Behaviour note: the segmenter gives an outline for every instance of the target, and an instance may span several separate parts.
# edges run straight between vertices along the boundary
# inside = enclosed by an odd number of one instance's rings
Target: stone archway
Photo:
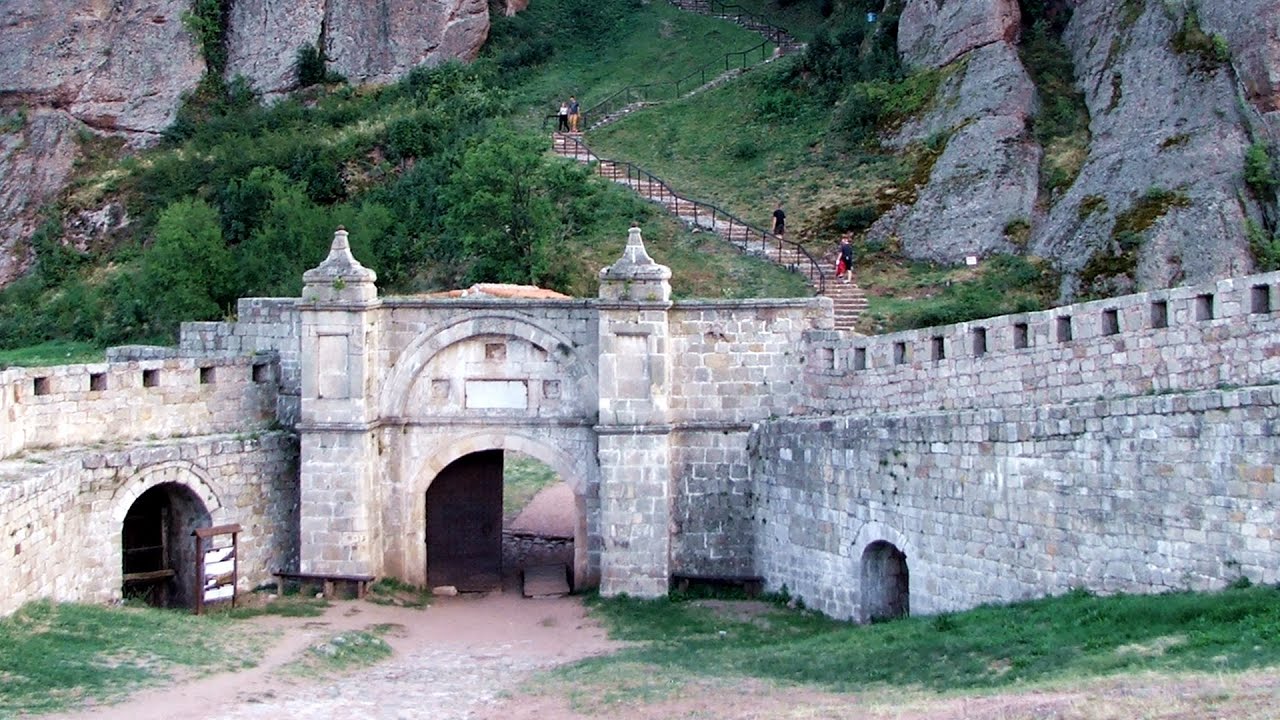
[[[871,543],[863,550],[861,562],[861,590],[862,600],[861,619],[865,622],[873,622],[908,616],[909,612],[910,585],[907,557],[898,547],[887,541],[880,540]]]
[[[598,556],[593,563],[590,539],[593,533],[587,494],[593,479],[594,458],[589,462],[545,439],[536,440],[521,433],[496,428],[459,435],[436,436],[407,441],[411,445],[419,445],[413,454],[422,459],[415,469],[405,468],[414,479],[411,485],[412,499],[404,503],[411,511],[406,527],[413,529],[412,538],[403,548],[405,574],[412,579],[418,572],[426,582],[427,505],[425,501],[433,485],[446,469],[460,459],[489,452],[518,452],[535,459],[552,469],[572,489],[574,502],[573,555],[572,573],[574,590],[597,586],[599,580]],[[496,499],[501,503],[500,493]]]
[[[152,485],[133,500],[120,521],[121,572],[122,576],[121,593],[124,598],[138,598],[155,607],[191,607],[195,599],[195,544],[192,533],[196,528],[211,526],[211,514],[202,499],[187,486],[173,481]]]

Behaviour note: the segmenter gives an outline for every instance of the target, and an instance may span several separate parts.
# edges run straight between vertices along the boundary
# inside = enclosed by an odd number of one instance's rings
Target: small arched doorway
[[[197,528],[211,526],[211,516],[201,499],[186,486],[176,483],[161,483],[142,493],[129,508],[122,522],[121,535],[122,547],[123,597],[140,599],[155,607],[191,607],[195,599],[195,544],[191,532]]]
[[[874,622],[908,616],[909,612],[909,574],[906,555],[890,542],[876,541],[868,545],[862,554],[861,573],[862,616],[863,622]]]

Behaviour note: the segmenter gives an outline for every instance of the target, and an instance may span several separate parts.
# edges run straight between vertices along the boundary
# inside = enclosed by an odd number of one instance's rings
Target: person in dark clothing
[[[780,202],[772,214],[773,219],[772,226],[772,233],[782,237],[785,233],[785,225],[786,215],[782,208]]]
[[[570,132],[569,117],[570,117],[568,104],[562,102],[558,111],[558,132]]]
[[[839,253],[839,259],[837,265],[837,275],[843,278],[847,282],[851,282],[854,262],[854,253],[853,248],[850,242],[851,238],[849,234],[845,234],[840,238]]]

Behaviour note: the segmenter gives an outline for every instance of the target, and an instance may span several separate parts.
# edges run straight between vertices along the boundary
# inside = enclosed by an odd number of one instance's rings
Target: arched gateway
[[[745,439],[751,423],[771,413],[769,382],[791,376],[799,334],[829,317],[829,310],[811,300],[728,307],[705,302],[681,315],[670,301],[669,270],[650,259],[634,227],[621,260],[601,272],[600,298],[377,297],[374,274],[352,258],[344,230],[337,233],[328,259],[305,275],[301,319],[301,568],[304,572],[391,575],[416,583],[484,575],[492,567],[494,473],[504,451],[517,451],[543,461],[572,486],[576,519],[572,576],[577,587],[600,585],[602,592],[652,596],[666,593],[673,562],[717,575],[751,568],[750,545],[703,547],[711,536],[688,521],[686,535],[672,529],[701,512],[674,488],[721,471],[733,472],[716,492],[742,498]],[[725,376],[737,389],[725,393],[708,377],[712,366],[732,354],[725,330],[740,326],[761,365]],[[693,395],[683,397],[673,386],[689,386]]]

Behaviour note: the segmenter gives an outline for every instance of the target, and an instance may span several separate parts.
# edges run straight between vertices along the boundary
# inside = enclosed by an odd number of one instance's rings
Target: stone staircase
[[[690,227],[714,233],[744,252],[759,256],[805,276],[812,288],[833,300],[836,329],[851,332],[867,304],[865,293],[856,285],[834,277],[835,260],[834,249],[829,257],[814,258],[797,244],[784,241],[761,228],[745,222],[711,205],[682,196],[659,178],[632,164],[601,158],[586,146],[581,134],[555,132],[553,136],[553,151],[559,156],[592,166],[597,175],[628,187],[647,200],[656,203]]]
[[[853,332],[858,319],[867,306],[866,294],[855,284],[834,277],[836,255],[834,247],[829,257],[814,258],[797,244],[786,242],[763,229],[745,222],[711,205],[681,196],[662,180],[632,164],[600,158],[586,146],[582,134],[554,132],[552,149],[559,156],[593,166],[597,174],[619,184],[625,185],[646,199],[659,205],[691,227],[715,233],[744,252],[763,257],[792,271],[804,275],[815,291],[833,299],[835,329]],[[787,53],[802,50],[805,46],[784,30],[768,23],[739,6],[714,0],[668,0],[671,4],[683,10],[726,20],[759,34],[778,47],[779,51],[759,64],[769,63]],[[589,114],[586,129],[595,129],[616,121],[636,111],[662,103],[646,100],[638,100],[620,105],[595,117]],[[687,97],[718,87],[737,78],[749,67],[729,69],[679,97]]]

